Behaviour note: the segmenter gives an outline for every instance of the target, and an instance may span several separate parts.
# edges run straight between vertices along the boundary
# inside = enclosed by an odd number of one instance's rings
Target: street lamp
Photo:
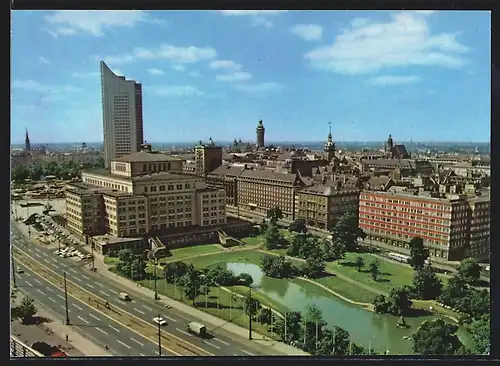
[[[11,249],[11,263],[12,271],[13,287],[16,288],[17,288],[16,280],[15,269],[13,254],[12,247]]]
[[[64,272],[64,286],[65,304],[65,314],[66,318],[65,321],[66,325],[70,325],[69,313],[68,304],[67,288],[66,277],[66,272]]]
[[[159,356],[162,356],[161,338],[161,330],[160,321],[158,321],[158,350]],[[158,315],[158,318],[160,318],[160,315]]]

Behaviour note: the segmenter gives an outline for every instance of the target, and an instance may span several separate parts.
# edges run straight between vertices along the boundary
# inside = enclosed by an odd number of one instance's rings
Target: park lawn
[[[264,241],[264,239],[263,237],[259,235],[260,236],[250,237],[246,237],[241,239],[241,241],[248,245],[253,245],[251,246],[257,245]]]
[[[228,291],[211,286],[209,294],[198,296],[195,300],[198,309],[204,311],[222,319],[226,320],[248,329],[249,324],[249,320],[243,309],[243,299],[238,297],[232,300],[230,299],[231,295]],[[157,287],[160,297],[162,294],[191,306],[193,305],[193,302],[185,297],[181,288],[168,283],[164,280],[157,280]],[[269,335],[267,326],[254,321],[251,328],[262,335]],[[148,279],[138,282],[143,286],[154,290],[154,280]],[[256,298],[264,305],[269,306],[262,298]],[[237,286],[242,288],[245,286]]]
[[[215,253],[220,252],[224,249],[218,244],[203,244],[201,245],[191,246],[183,248],[174,249],[170,250],[172,256],[161,259],[159,263],[163,263],[180,260],[184,258],[200,254]]]
[[[376,295],[376,294],[371,291],[369,291],[364,288],[345,281],[335,276],[327,275],[327,276],[319,278],[312,279],[313,281],[318,283],[343,296],[353,301],[363,303],[372,303]],[[329,295],[333,297],[333,294]],[[301,281],[301,286],[303,283]]]
[[[333,272],[347,276],[359,282],[381,291],[389,293],[392,288],[399,287],[406,285],[411,285],[414,271],[410,266],[403,265],[391,262],[378,257],[372,256],[367,253],[354,253],[350,252],[345,254],[345,258],[337,261],[326,263],[326,267]],[[377,281],[374,281],[368,271],[368,264],[377,258],[380,266],[379,269],[380,272]],[[364,259],[364,267],[359,273],[354,265],[354,261],[358,256]],[[445,283],[447,277],[440,274],[437,276]]]

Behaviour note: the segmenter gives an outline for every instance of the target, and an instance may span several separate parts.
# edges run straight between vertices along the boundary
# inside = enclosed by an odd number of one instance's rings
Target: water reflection
[[[396,327],[398,317],[387,315],[380,315],[367,311],[338,299],[327,296],[319,287],[317,291],[301,286],[297,280],[287,280],[271,278],[264,275],[260,267],[254,264],[233,262],[225,264],[227,268],[237,275],[241,273],[249,273],[252,277],[257,290],[283,306],[293,311],[298,311],[305,314],[309,305],[314,303],[322,312],[323,316],[329,327],[338,326],[348,331],[351,335],[352,340],[366,348],[371,344],[372,349],[382,351],[388,348],[391,354],[412,354],[412,342],[402,338],[410,336],[414,333],[422,321],[432,319],[432,315],[415,318],[406,318],[406,322],[410,327],[406,329]],[[464,336],[465,332],[460,331],[459,336],[464,343],[470,344],[469,337]]]

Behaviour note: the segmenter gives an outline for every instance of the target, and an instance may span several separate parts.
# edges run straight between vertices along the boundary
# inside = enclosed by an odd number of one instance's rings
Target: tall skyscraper
[[[139,151],[143,141],[142,88],[140,84],[132,80],[126,80],[125,77],[115,75],[103,61],[100,62],[101,74],[102,108],[103,112],[104,154],[105,167],[109,169],[111,160]]]

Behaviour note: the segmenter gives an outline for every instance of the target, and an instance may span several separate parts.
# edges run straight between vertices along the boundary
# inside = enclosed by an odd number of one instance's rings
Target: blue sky
[[[326,139],[330,120],[335,141],[382,141],[390,132],[396,141],[490,141],[490,12],[343,11],[14,11],[12,17],[12,65],[11,140],[15,143],[24,141],[24,130],[28,127],[32,143],[69,142],[94,142],[102,140],[102,126],[99,61],[104,60],[116,73],[143,83],[144,137],[149,142],[173,142],[205,140],[210,136],[216,141],[231,141],[234,137],[254,141],[258,118],[263,118],[267,141],[317,141]]]

